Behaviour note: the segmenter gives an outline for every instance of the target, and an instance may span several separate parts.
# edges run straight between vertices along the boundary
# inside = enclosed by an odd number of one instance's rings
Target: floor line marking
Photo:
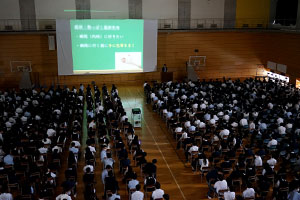
[[[153,135],[152,132],[147,123],[145,120],[143,120],[147,128],[151,135],[153,140],[154,140],[155,145],[160,153],[164,161],[167,166],[167,169],[168,167],[170,173],[178,188],[179,189],[182,196],[184,200],[186,200],[186,198],[182,190],[175,177],[170,167],[163,154],[160,148]]]

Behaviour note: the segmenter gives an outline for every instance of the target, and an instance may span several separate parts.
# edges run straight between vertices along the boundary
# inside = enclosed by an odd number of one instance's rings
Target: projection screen
[[[88,20],[56,20],[56,27],[57,48],[58,66],[58,75],[91,74],[133,73],[156,71],[157,59],[157,20],[138,20],[134,19],[118,20],[113,19],[107,20],[92,19]]]

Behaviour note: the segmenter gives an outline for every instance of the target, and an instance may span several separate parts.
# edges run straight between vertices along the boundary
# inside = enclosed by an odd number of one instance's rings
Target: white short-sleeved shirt
[[[51,137],[55,135],[56,133],[57,132],[53,129],[51,128],[47,130],[47,133],[48,137]]]
[[[184,125],[186,128],[189,128],[191,125],[190,121],[186,121]]]
[[[217,181],[214,185],[214,187],[218,193],[220,190],[224,190],[228,189],[227,181],[225,180],[221,180],[223,181]]]
[[[267,147],[270,147],[278,144],[277,140],[273,139],[270,141],[269,142],[267,145]]]
[[[206,126],[207,125],[203,122],[200,122],[199,127],[200,128],[205,128]]]
[[[223,129],[220,133],[220,135],[219,133],[220,137],[224,138],[222,137],[227,136],[230,134],[230,131],[227,129]]]
[[[224,199],[227,200],[234,200],[235,198],[235,192],[233,192],[227,191],[229,192],[225,192],[224,195]]]
[[[0,195],[0,200],[13,200],[13,198],[12,194],[8,193],[3,193],[1,194]]]
[[[277,124],[280,124],[284,122],[282,118],[278,118],[277,120]]]
[[[244,119],[244,118],[240,120],[240,125],[243,126],[247,126],[248,124],[248,123],[247,119]]]
[[[165,191],[161,189],[157,189],[153,191],[152,196],[153,199],[158,199],[163,198],[164,192]]]
[[[267,162],[270,166],[271,168],[275,168],[273,167],[277,164],[277,160],[273,158],[269,158],[271,159],[267,160]]]
[[[86,169],[89,168],[90,168],[90,172],[94,172],[94,167],[91,165],[86,165],[86,167],[85,165],[83,169],[84,173],[86,173]]]
[[[134,189],[137,187],[135,186],[139,184],[139,181],[134,179],[128,182],[128,188],[130,189]]]
[[[282,126],[278,127],[278,130],[279,134],[285,134],[286,132],[286,128]]]
[[[137,192],[132,193],[131,198],[131,200],[143,200],[144,198],[144,193],[139,191],[135,191]]]
[[[190,146],[189,153],[190,153],[194,151],[198,151],[199,149],[199,147],[197,146],[192,146],[191,148]]]
[[[259,156],[255,156],[255,161],[254,162],[255,166],[262,166],[263,165],[262,160],[263,159]]]
[[[62,199],[72,200],[72,199],[69,195],[65,194],[61,194],[55,198],[57,199],[55,200],[64,200]]]
[[[255,190],[252,188],[247,188],[247,189],[243,191],[243,197],[246,198],[255,197]]]
[[[176,133],[182,132],[183,128],[181,127],[177,127],[175,130]]]

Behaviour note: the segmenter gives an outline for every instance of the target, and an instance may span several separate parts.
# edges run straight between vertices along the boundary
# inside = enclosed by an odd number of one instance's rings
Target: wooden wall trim
[[[195,55],[194,49],[199,49],[198,55],[207,56],[207,63],[204,69],[198,73],[201,78],[230,77],[234,78],[241,77],[246,77],[255,75],[257,64],[266,64],[268,60],[278,63],[286,64],[288,67],[288,73],[294,76],[295,78],[300,77],[300,63],[299,59],[300,55],[300,34],[265,32],[218,32],[160,32],[158,35],[158,61],[157,59],[158,72],[163,64],[167,64],[169,71],[174,71],[174,80],[183,80],[186,76],[186,63],[191,55]],[[125,74],[94,75],[80,76],[58,76],[57,71],[57,58],[56,51],[48,51],[48,35],[40,34],[0,34],[0,86],[8,86],[16,87],[19,83],[19,75],[10,73],[9,64],[10,60],[31,60],[33,69],[32,78],[34,83],[39,80],[41,84],[51,85],[59,83],[63,85],[77,85],[81,83],[89,83],[94,80],[99,84],[103,83],[136,84],[140,84],[145,81],[160,80],[160,72]]]

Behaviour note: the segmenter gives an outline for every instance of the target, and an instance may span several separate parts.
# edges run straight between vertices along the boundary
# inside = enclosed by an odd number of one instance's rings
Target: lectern
[[[164,82],[173,81],[173,72],[161,72],[161,82]]]

